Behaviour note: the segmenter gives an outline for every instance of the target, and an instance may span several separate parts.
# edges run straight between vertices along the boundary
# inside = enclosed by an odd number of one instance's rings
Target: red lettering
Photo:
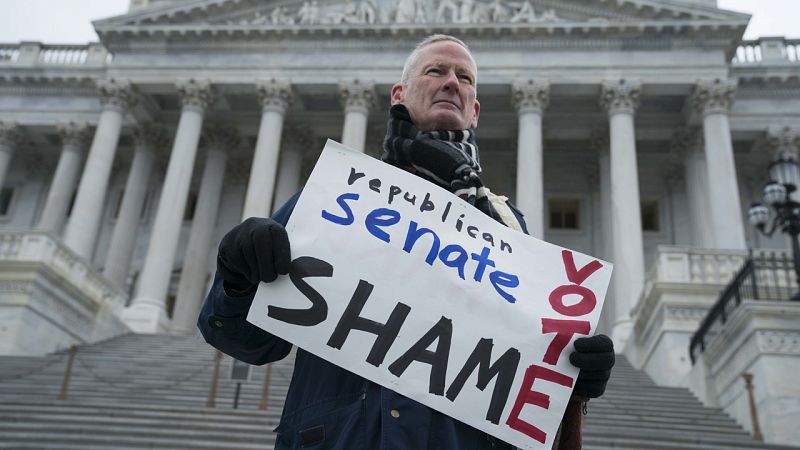
[[[556,334],[548,347],[543,359],[544,362],[553,365],[557,364],[558,360],[564,349],[569,343],[575,334],[589,335],[590,329],[590,323],[587,321],[565,320],[542,318],[542,334],[556,333]]]
[[[549,301],[553,309],[557,312],[564,315],[572,317],[582,316],[592,312],[596,304],[596,297],[594,293],[586,287],[575,285],[565,285],[558,287],[552,291],[549,297]],[[568,295],[577,295],[581,296],[581,300],[573,305],[569,305],[564,304],[564,297]]]
[[[589,263],[579,270],[576,267],[572,252],[563,249],[562,253],[562,257],[567,275],[570,282],[580,285],[593,273],[603,267],[599,261],[595,260]]]
[[[566,387],[571,388],[573,384],[573,379],[568,376],[547,368],[535,365],[531,365],[526,370],[520,390],[514,405],[506,423],[510,428],[523,433],[543,444],[545,443],[547,435],[542,430],[531,424],[519,418],[522,408],[527,404],[534,405],[549,410],[550,400],[549,396],[545,394],[532,389],[535,380],[540,379],[559,384]]]

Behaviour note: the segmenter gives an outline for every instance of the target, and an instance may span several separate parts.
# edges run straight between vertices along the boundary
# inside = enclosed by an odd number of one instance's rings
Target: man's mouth
[[[460,106],[454,102],[453,101],[445,100],[438,100],[433,102],[435,103],[433,104],[445,104],[450,105],[457,109],[460,109]]]

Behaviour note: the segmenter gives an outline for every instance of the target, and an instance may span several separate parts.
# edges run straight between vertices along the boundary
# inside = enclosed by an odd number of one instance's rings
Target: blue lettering
[[[480,254],[472,253],[471,258],[478,262],[478,264],[475,270],[474,276],[474,280],[481,283],[487,265],[495,268],[495,264],[493,260],[489,259],[490,249],[484,246]]]
[[[371,211],[365,218],[365,227],[372,235],[388,243],[390,242],[390,235],[380,228],[390,226],[396,224],[400,221],[401,216],[398,211],[386,208],[378,208]]]
[[[410,253],[418,239],[425,234],[430,234],[433,239],[431,247],[425,261],[432,266],[439,252],[440,244],[440,239],[433,230],[426,228],[418,228],[418,224],[412,220],[410,223],[403,250]]]
[[[451,244],[444,247],[439,255],[440,260],[447,266],[457,268],[461,279],[465,280],[465,265],[469,258],[464,248],[456,244]],[[457,258],[450,260],[449,256],[453,254],[457,254]]]
[[[342,217],[334,215],[325,210],[321,212],[323,218],[334,223],[342,225],[351,225],[354,221],[354,216],[352,211],[348,204],[344,201],[349,200],[359,200],[359,194],[355,193],[346,193],[339,196],[336,201],[342,209],[346,217]]]
[[[490,281],[495,290],[507,301],[514,304],[516,300],[514,296],[505,291],[500,287],[516,288],[519,284],[519,280],[518,276],[500,271],[495,271],[489,274]]]

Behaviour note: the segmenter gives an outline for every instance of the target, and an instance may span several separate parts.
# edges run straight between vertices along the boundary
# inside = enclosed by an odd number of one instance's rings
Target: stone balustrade
[[[736,65],[786,64],[795,64],[800,63],[800,39],[786,39],[782,37],[766,37],[755,40],[746,40],[741,42],[737,48],[732,63]]]
[[[79,256],[48,232],[30,230],[30,231],[13,232],[5,231],[0,234],[0,264],[27,263],[36,263],[41,264],[52,270],[66,282],[78,289],[98,304],[107,304],[116,310],[124,307],[128,299],[126,293],[109,282],[84,259]]]
[[[724,285],[728,283],[736,272],[742,265],[747,257],[747,252],[742,250],[701,249],[687,246],[659,246],[657,258],[646,279],[647,283],[660,282]]]
[[[89,66],[102,67],[111,62],[111,55],[101,43],[93,43],[82,45],[58,45],[44,44],[37,42],[22,42],[18,44],[0,44],[0,65],[9,64],[19,66]]]

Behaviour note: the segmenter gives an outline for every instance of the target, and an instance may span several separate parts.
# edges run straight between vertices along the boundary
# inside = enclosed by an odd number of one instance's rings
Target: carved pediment
[[[95,22],[96,28],[100,31],[123,27],[166,27],[175,26],[208,28],[227,27],[300,27],[410,25],[461,25],[479,24],[536,25],[566,23],[587,23],[688,22],[746,22],[749,15],[689,4],[676,0],[333,0],[194,0],[147,8],[121,16]]]

